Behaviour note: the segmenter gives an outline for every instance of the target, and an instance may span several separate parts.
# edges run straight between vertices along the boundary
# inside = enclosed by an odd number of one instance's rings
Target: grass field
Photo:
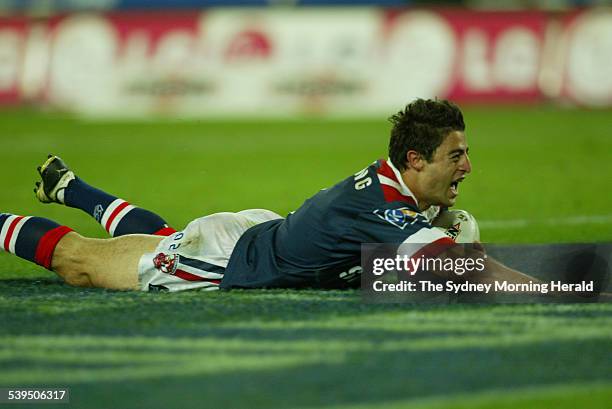
[[[71,406],[87,408],[400,408],[456,409],[513,408],[609,408],[612,401],[612,304],[457,306],[364,305],[358,292],[272,290],[169,294],[125,293],[67,287],[47,271],[2,253],[0,257],[0,387],[17,386],[71,387]],[[88,216],[76,210],[36,203],[32,192],[36,166],[51,152],[60,154],[85,180],[140,206],[156,211],[178,229],[196,217],[215,212],[260,207],[287,214],[311,194],[357,171],[386,154],[388,124],[384,121],[297,120],[293,121],[121,122],[82,121],[66,116],[19,111],[1,111],[0,155],[3,171],[0,177],[0,212],[41,215],[64,223],[89,236],[104,237],[103,230]],[[474,172],[462,186],[458,207],[470,210],[480,222],[482,241],[507,243],[612,242],[611,178],[612,174],[612,112],[539,108],[466,109],[466,121]]]

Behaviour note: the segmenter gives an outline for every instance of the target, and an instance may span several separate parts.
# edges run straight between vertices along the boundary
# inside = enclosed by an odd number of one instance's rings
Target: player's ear
[[[406,158],[408,167],[416,170],[419,171],[423,168],[424,163],[424,159],[421,154],[416,151],[412,150],[409,150],[406,154]]]

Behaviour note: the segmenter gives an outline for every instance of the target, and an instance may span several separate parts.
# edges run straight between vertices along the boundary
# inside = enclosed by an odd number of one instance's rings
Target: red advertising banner
[[[547,26],[547,18],[545,14],[537,11],[521,12],[482,12],[455,11],[441,13],[456,34],[459,49],[454,72],[454,80],[447,96],[451,99],[464,101],[509,102],[528,102],[540,100],[542,95],[538,85],[538,79],[542,66],[542,58]]]
[[[310,8],[293,10],[249,9],[214,9],[204,12],[125,12],[63,15],[41,20],[23,17],[0,18],[0,104],[40,103],[94,115],[139,115],[158,114],[199,116],[222,115],[262,115],[281,116],[306,113],[358,115],[387,113],[415,97],[445,97],[461,102],[530,103],[553,99],[589,106],[612,106],[612,9],[597,9],[563,13],[546,13],[538,11],[490,12],[453,9],[432,10],[428,9],[385,10],[369,8],[329,9]]]

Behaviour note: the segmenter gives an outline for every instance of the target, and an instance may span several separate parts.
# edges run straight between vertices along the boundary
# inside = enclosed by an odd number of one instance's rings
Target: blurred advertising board
[[[13,13],[23,13],[50,14],[66,12],[85,11],[137,10],[171,10],[184,9],[197,10],[214,7],[276,7],[281,6],[285,7],[318,6],[382,6],[405,7],[411,4],[411,0],[0,0],[0,13],[8,14]]]
[[[93,115],[137,115],[160,114],[183,116],[201,116],[326,114],[351,116],[388,114],[415,97],[446,97],[461,102],[502,103],[533,103],[551,99],[588,106],[612,106],[612,9],[598,9],[559,13],[535,11],[501,12],[454,10],[353,8],[310,8],[294,10],[280,9],[212,9],[200,12],[181,11],[88,13],[65,14],[43,19],[22,17],[0,18],[0,104],[43,104]]]

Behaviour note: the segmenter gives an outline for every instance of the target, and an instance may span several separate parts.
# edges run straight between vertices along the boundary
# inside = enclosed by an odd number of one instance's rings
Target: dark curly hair
[[[409,150],[413,150],[421,154],[427,161],[431,162],[433,154],[437,148],[441,145],[448,134],[453,131],[465,131],[465,126],[461,110],[452,102],[445,100],[417,99],[406,106],[405,109],[390,117],[389,121],[393,124],[389,146],[389,156],[395,167],[401,171],[406,170],[406,155]]]

